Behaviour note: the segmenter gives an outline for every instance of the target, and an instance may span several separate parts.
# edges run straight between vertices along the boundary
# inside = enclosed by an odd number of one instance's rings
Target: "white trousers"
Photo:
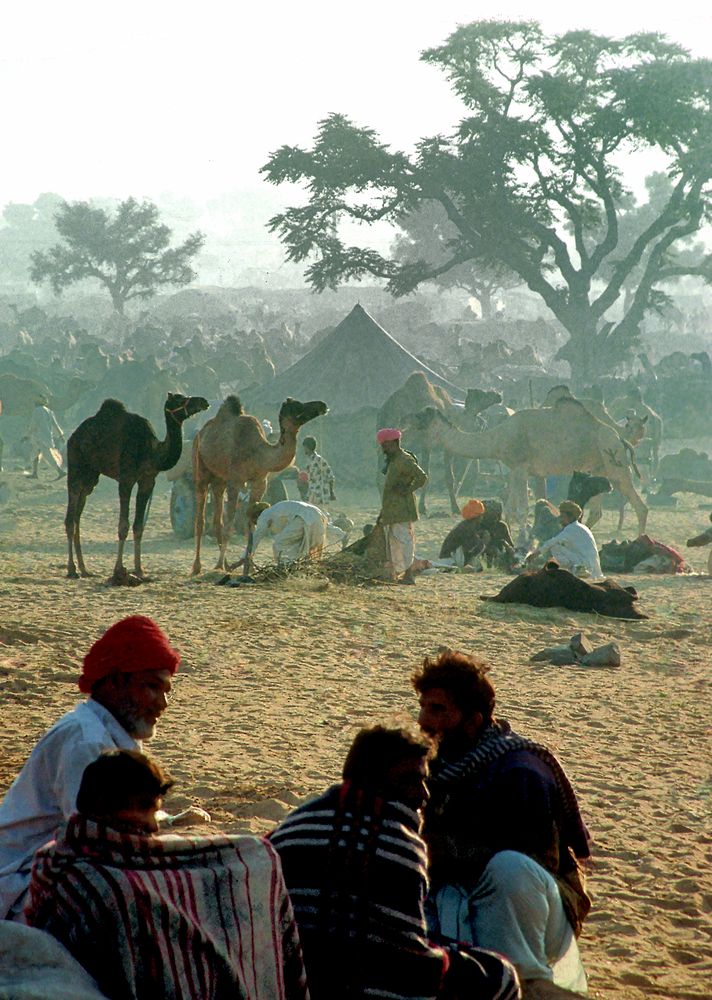
[[[526,855],[512,851],[501,851],[492,858],[475,886],[469,890],[457,885],[447,885],[439,889],[431,901],[429,917],[430,930],[439,936],[501,953],[515,965],[521,979],[546,979],[563,988],[583,994],[587,993],[587,980],[573,931],[565,915],[556,881],[550,873]]]
[[[385,535],[388,561],[395,576],[399,576],[410,568],[413,562],[415,554],[415,542],[413,525],[409,522],[389,524],[383,526]]]

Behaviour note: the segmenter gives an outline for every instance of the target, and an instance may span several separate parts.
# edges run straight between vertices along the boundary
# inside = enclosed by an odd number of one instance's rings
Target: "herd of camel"
[[[632,447],[643,437],[648,416],[632,417],[625,428],[618,427],[598,400],[576,399],[563,386],[551,391],[543,406],[510,413],[497,426],[473,432],[459,428],[443,404],[442,393],[419,372],[409,378],[411,403],[415,388],[427,404],[399,421],[415,437],[426,454],[438,448],[450,456],[497,460],[509,469],[508,514],[515,519],[526,517],[529,479],[571,474],[575,469],[606,477],[635,510],[639,533],[644,533],[648,511],[632,480],[635,467]],[[115,583],[136,583],[145,579],[141,557],[141,543],[147,508],[158,473],[173,468],[181,455],[183,421],[209,408],[206,398],[169,393],[165,406],[166,437],[160,441],[146,418],[129,412],[118,400],[105,400],[96,414],[84,420],[69,438],[67,449],[68,503],[65,524],[68,543],[67,577],[88,576],[81,548],[80,521],[87,498],[103,475],[118,481],[120,506],[117,556],[112,578]],[[238,397],[229,396],[195,436],[193,444],[193,474],[196,492],[195,551],[192,574],[201,573],[201,547],[207,494],[210,489],[214,495],[213,526],[219,550],[217,568],[226,569],[226,552],[240,491],[247,485],[253,500],[262,498],[269,476],[286,468],[295,458],[299,428],[328,410],[325,402],[286,399],[279,412],[279,441],[270,444],[259,419],[244,413]],[[134,562],[132,574],[124,567],[123,556],[129,529],[129,504],[134,485],[137,489],[133,526]],[[391,411],[386,404],[378,419],[387,421]],[[594,523],[602,514],[592,503],[591,518]],[[473,390],[480,406],[488,394]]]

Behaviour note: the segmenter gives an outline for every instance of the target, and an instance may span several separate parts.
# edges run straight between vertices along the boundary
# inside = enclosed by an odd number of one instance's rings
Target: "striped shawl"
[[[423,905],[426,888],[426,852],[419,830],[419,815],[402,804],[384,801],[346,783],[332,788],[319,798],[295,810],[269,837],[280,855],[303,946],[312,1000],[360,1000],[367,997],[394,1000],[431,1000],[438,995],[447,960],[444,952],[427,941]]]
[[[75,814],[54,841],[37,852],[26,915],[29,924],[49,931],[67,947],[112,1000],[222,1000],[229,997],[244,1000],[309,1000],[300,948],[293,914],[276,853],[267,842],[248,836],[218,836],[195,838],[179,836],[142,836],[124,833]]]

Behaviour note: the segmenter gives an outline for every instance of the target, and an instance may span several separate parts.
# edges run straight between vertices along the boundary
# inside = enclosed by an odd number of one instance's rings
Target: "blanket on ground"
[[[243,1000],[307,1000],[308,994],[295,920],[276,853],[266,841],[246,836],[218,836],[195,838],[180,836],[143,836],[124,833],[75,813],[55,840],[37,852],[26,913],[27,923],[46,930],[62,942],[112,1000],[152,1000],[157,997],[181,1000],[216,1000],[231,996]]]

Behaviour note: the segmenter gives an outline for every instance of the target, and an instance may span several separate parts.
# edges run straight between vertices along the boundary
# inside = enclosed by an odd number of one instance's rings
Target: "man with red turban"
[[[389,568],[393,579],[405,584],[415,583],[412,569],[415,553],[415,544],[413,524],[418,518],[414,492],[428,482],[428,476],[418,464],[414,456],[401,448],[401,431],[396,428],[382,428],[377,433],[376,438],[386,457],[386,475],[382,499],[382,506],[378,521],[384,530]]]
[[[90,697],[61,718],[39,741],[0,805],[0,918],[21,919],[35,851],[54,837],[58,828],[75,810],[77,793],[85,767],[107,749],[141,749],[140,741],[152,737],[158,719],[166,708],[172,678],[178,667],[180,656],[161,629],[149,617],[134,615],[115,623],[94,643],[85,657],[78,687]]]

